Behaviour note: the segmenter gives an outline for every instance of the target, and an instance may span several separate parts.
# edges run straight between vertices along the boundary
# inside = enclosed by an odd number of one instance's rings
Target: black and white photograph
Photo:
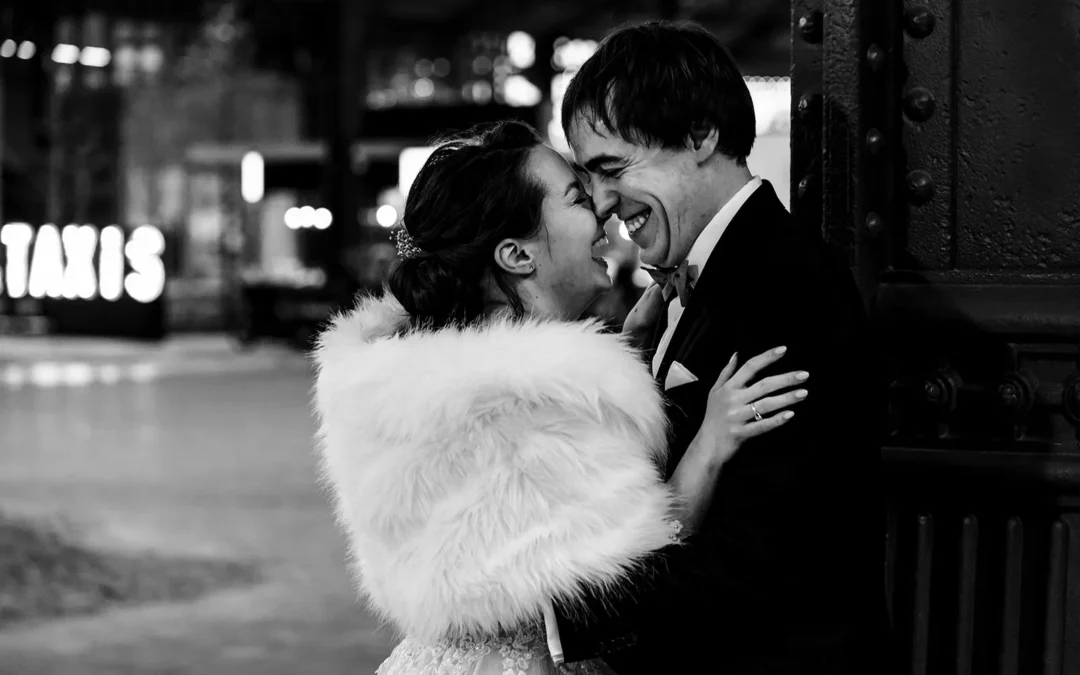
[[[1080,0],[4,0],[0,7],[0,675],[1080,675]]]

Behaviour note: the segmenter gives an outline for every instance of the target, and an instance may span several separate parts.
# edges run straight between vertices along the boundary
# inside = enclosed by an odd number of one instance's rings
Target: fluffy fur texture
[[[420,641],[514,630],[540,617],[544,605],[553,598],[572,606],[584,585],[614,590],[626,570],[647,554],[669,544],[671,498],[656,469],[665,451],[665,420],[658,391],[640,357],[617,336],[603,333],[596,322],[497,321],[466,330],[410,331],[402,307],[388,294],[383,298],[363,298],[352,312],[337,318],[320,339],[315,355],[319,371],[315,391],[323,478],[332,491],[339,523],[347,533],[360,591],[380,613],[402,632]]]

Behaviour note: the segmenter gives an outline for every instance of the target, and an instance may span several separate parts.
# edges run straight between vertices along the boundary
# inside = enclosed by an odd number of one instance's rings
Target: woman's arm
[[[701,520],[708,511],[712,499],[719,474],[724,461],[717,457],[717,453],[709,451],[718,446],[719,439],[712,431],[703,427],[691,443],[675,470],[668,483],[676,498],[676,508],[675,517],[681,525],[680,535],[688,535],[696,531]]]

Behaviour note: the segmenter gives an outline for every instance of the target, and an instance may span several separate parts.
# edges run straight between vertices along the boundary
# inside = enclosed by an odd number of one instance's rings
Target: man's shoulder
[[[825,258],[820,233],[795,218],[786,208],[769,185],[763,184],[747,201],[740,210],[710,259],[726,257],[735,261],[739,267],[751,272],[772,266],[811,266]]]
[[[768,229],[767,238],[763,241],[757,256],[757,270],[760,274],[781,284],[794,285],[807,292],[814,291],[840,284],[849,285],[854,283],[846,253],[841,247],[824,241],[820,231],[812,230],[809,225],[797,220],[786,210],[763,223],[763,229]]]

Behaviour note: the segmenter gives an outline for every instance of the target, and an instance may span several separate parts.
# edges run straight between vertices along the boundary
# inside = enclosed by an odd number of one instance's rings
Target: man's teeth
[[[597,240],[593,242],[593,246],[602,246],[610,243],[606,234],[604,236]]]
[[[625,222],[628,231],[631,235],[638,230],[646,223],[651,212],[650,210],[646,210],[636,216]]]

